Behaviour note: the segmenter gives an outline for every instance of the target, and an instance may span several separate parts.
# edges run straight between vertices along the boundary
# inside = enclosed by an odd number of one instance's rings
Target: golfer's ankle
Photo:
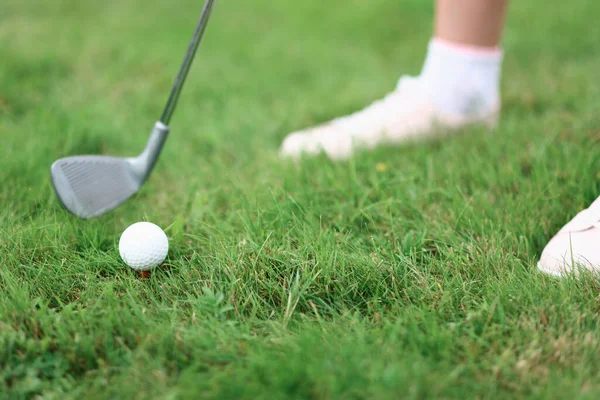
[[[499,106],[500,91],[499,86],[501,74],[502,52],[498,47],[479,47],[453,43],[438,39],[433,39],[429,44],[427,56],[421,74],[421,78],[430,94],[435,105],[445,112],[461,115],[485,114],[496,110]]]

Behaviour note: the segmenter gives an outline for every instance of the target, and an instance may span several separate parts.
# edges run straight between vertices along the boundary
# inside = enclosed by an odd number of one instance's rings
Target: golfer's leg
[[[485,48],[494,48],[498,47],[501,39],[508,0],[438,0],[436,4],[435,27],[435,37],[454,43],[470,45]]]
[[[500,109],[500,81],[502,54],[500,44],[508,0],[437,0],[436,7],[434,37],[430,43],[428,54],[421,76],[428,87],[434,104],[443,111],[460,115],[466,115]]]
[[[358,112],[318,127],[290,134],[283,143],[281,153],[286,156],[296,157],[302,154],[315,154],[323,151],[333,159],[348,158],[354,149],[401,143],[406,140],[430,136],[441,128],[454,129],[475,123],[493,124],[499,110],[499,85],[502,55],[499,46],[507,0],[439,0],[436,4],[434,35],[428,46],[426,59],[419,77],[403,77],[394,91],[384,99]]]

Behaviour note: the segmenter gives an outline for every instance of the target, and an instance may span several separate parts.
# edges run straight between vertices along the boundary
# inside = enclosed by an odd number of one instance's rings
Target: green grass
[[[548,5],[542,0],[512,3],[505,42],[502,123],[493,134],[474,128],[449,139],[360,154],[348,163],[332,163],[321,157],[294,165],[278,160],[277,149],[286,133],[359,108],[390,90],[401,73],[418,73],[431,29],[432,5],[421,0],[321,1],[221,0],[172,123],[172,135],[153,177],[134,200],[99,220],[80,222],[61,209],[49,182],[49,164],[58,157],[83,153],[131,155],[140,150],[161,111],[201,7],[201,1],[85,0],[4,0],[0,7],[0,391],[3,398],[227,398],[236,399],[557,398],[597,399],[600,394],[599,284],[592,279],[558,281],[535,273],[535,263],[546,242],[566,221],[596,198],[600,190],[600,45],[600,28],[592,19],[600,14],[600,3],[581,0]],[[146,219],[167,228],[172,248],[166,265],[142,281],[120,261],[116,245],[120,234],[130,223]]]

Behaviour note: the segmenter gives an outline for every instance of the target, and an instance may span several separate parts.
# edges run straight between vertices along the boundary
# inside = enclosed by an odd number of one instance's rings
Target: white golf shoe
[[[493,127],[496,123],[500,105],[482,110],[477,104],[473,104],[472,111],[461,115],[444,112],[434,105],[428,91],[420,78],[406,76],[401,78],[396,89],[381,100],[377,101],[366,108],[353,114],[336,119],[318,127],[290,134],[283,142],[280,152],[282,156],[296,158],[303,154],[314,155],[323,152],[332,160],[348,159],[356,149],[370,149],[383,145],[396,145],[409,140],[425,138],[474,124],[483,124]]]
[[[600,197],[589,208],[581,212],[562,228],[558,233],[548,244],[542,254],[537,268],[545,273],[561,277],[570,274],[576,275],[583,270],[596,273],[600,272]]]

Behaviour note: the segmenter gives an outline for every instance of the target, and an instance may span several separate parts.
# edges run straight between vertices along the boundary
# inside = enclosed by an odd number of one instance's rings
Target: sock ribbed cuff
[[[443,47],[474,56],[478,56],[487,57],[487,56],[494,57],[503,56],[503,51],[499,46],[487,47],[449,41],[445,39],[435,37],[431,40],[431,44]]]

